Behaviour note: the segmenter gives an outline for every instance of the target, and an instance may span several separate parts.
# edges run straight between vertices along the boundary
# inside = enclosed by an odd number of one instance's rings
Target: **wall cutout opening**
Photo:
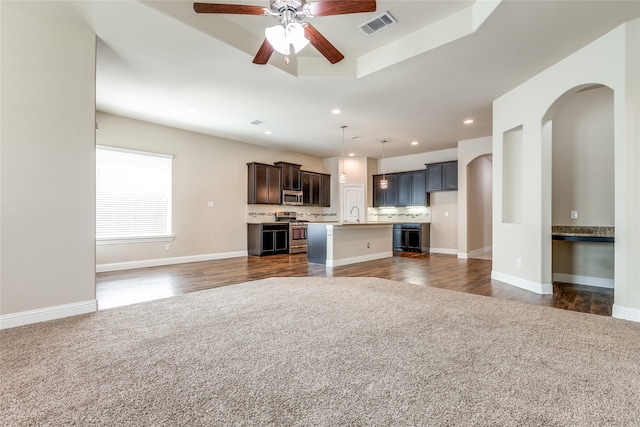
[[[503,172],[502,181],[503,190],[502,213],[502,223],[508,223],[521,224],[523,215],[523,128],[520,126],[503,133],[503,160],[502,168]]]

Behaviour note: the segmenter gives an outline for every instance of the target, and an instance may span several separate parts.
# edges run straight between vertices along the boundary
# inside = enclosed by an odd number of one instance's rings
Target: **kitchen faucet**
[[[351,214],[353,214],[353,210],[356,209],[357,209],[358,214],[357,217],[356,222],[360,222],[359,217],[359,207],[355,205],[351,208],[350,213]]]

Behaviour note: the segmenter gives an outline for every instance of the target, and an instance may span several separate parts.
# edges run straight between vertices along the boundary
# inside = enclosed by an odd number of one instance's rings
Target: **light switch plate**
[[[578,211],[571,211],[571,219],[578,219]]]

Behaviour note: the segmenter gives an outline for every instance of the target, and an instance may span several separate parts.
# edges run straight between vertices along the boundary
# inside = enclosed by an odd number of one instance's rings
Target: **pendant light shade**
[[[343,184],[347,182],[347,176],[345,172],[344,171],[344,148],[345,134],[344,136],[346,125],[342,125],[341,127],[342,131],[342,153],[341,166],[339,174],[339,182]]]

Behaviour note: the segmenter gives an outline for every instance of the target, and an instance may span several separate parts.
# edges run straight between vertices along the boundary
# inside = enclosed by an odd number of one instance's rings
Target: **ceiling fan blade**
[[[258,64],[263,65],[267,63],[272,54],[274,50],[271,44],[265,39],[259,49],[253,61],[254,64]]]
[[[376,11],[376,0],[321,0],[308,4],[310,11],[314,16],[325,16],[345,14],[368,12]]]
[[[315,48],[333,64],[334,64],[344,59],[344,55],[337,50],[317,29],[311,25],[307,23],[305,27],[305,36]]]
[[[259,6],[245,5],[222,4],[214,3],[194,3],[194,10],[198,13],[210,13],[233,14],[261,15],[265,15],[265,8]]]

